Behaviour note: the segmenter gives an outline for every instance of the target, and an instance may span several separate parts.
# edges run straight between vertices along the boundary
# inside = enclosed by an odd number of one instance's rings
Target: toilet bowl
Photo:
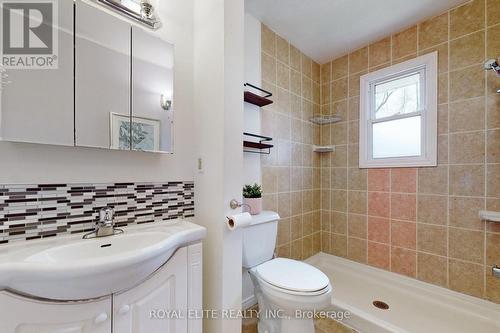
[[[243,266],[249,269],[249,273],[255,288],[255,294],[259,307],[259,314],[258,333],[314,333],[314,326],[313,319],[316,312],[326,308],[331,304],[332,287],[328,278],[323,272],[308,264],[295,260],[283,258],[273,258],[273,254],[279,217],[275,212],[265,212],[255,217],[249,227],[245,228],[243,235]]]

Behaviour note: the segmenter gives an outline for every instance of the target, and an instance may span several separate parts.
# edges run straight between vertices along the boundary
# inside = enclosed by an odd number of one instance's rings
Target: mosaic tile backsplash
[[[100,209],[104,207],[111,207],[115,209],[115,222],[117,227],[122,227],[127,225],[148,223],[194,216],[194,182],[177,182],[153,183],[117,183],[95,184],[49,184],[27,185],[0,185],[0,245],[16,240],[30,240],[69,234],[80,233],[93,230],[98,218]]]

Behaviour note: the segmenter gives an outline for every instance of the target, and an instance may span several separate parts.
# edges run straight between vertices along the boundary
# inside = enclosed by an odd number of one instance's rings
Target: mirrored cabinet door
[[[76,145],[81,146],[128,150],[130,149],[130,142],[127,138],[130,125],[130,87],[131,65],[131,26],[125,21],[105,12],[98,8],[77,0],[76,4],[75,75],[76,100],[75,107],[75,129]]]
[[[28,59],[23,64],[18,62],[7,66],[0,80],[0,139],[9,141],[73,146],[74,142],[73,129],[73,17],[73,1],[59,1],[47,10],[41,10],[43,22],[48,19],[52,21],[48,26],[49,33],[36,35],[33,31],[29,31],[29,38],[23,35],[22,24],[26,22],[27,9],[14,8],[8,10],[11,25],[2,24],[0,28],[9,28],[11,35],[11,47],[23,48],[23,56],[13,55],[17,59]],[[32,48],[48,48],[52,49],[45,54],[38,53]],[[38,5],[24,2],[19,6]],[[38,7],[34,8],[29,12],[37,12]],[[5,44],[3,57],[9,57],[5,52]],[[51,15],[58,20],[52,20]]]
[[[131,134],[132,150],[163,152],[172,152],[173,118],[173,84],[174,50],[173,45],[161,39],[149,32],[137,27],[132,27],[132,129]]]

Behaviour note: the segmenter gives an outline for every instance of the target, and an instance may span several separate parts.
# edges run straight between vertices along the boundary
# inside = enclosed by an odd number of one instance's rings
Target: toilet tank
[[[256,266],[273,258],[276,241],[279,216],[276,212],[268,211],[264,211],[260,214],[254,216],[253,214],[251,224],[243,229],[243,258],[242,263],[244,268],[251,268]]]

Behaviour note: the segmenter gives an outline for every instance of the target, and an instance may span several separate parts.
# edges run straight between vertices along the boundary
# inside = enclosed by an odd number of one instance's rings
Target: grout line
[[[487,118],[488,116],[487,111],[488,105],[487,82],[487,71],[485,70],[483,74],[485,84],[483,93],[484,95],[484,139],[484,194],[484,205],[483,207],[486,211],[487,207],[487,188],[488,178],[487,176],[489,167],[487,163],[488,155],[488,125]],[[487,245],[487,227],[486,223],[483,223],[483,293],[482,297],[486,299],[487,289],[487,274],[485,269],[487,261],[486,253]],[[487,57],[488,43],[488,30],[487,25],[488,19],[487,1],[485,1],[484,16],[484,59],[488,58]]]
[[[448,134],[447,147],[447,162],[446,166],[447,170],[447,189],[446,212],[446,275],[446,285],[448,288],[450,284],[449,281],[450,269],[449,260],[450,246],[449,241],[450,229],[449,231],[450,220],[450,216],[449,212],[450,208],[450,162],[451,160],[450,153],[450,101],[451,85],[450,81],[451,45],[450,41],[451,31],[451,10],[449,10],[447,14],[448,16],[448,34],[447,38],[448,46],[448,52],[447,56],[448,64],[447,68],[446,75],[448,75],[447,86],[447,96],[448,110],[447,125],[448,129],[447,134]]]

